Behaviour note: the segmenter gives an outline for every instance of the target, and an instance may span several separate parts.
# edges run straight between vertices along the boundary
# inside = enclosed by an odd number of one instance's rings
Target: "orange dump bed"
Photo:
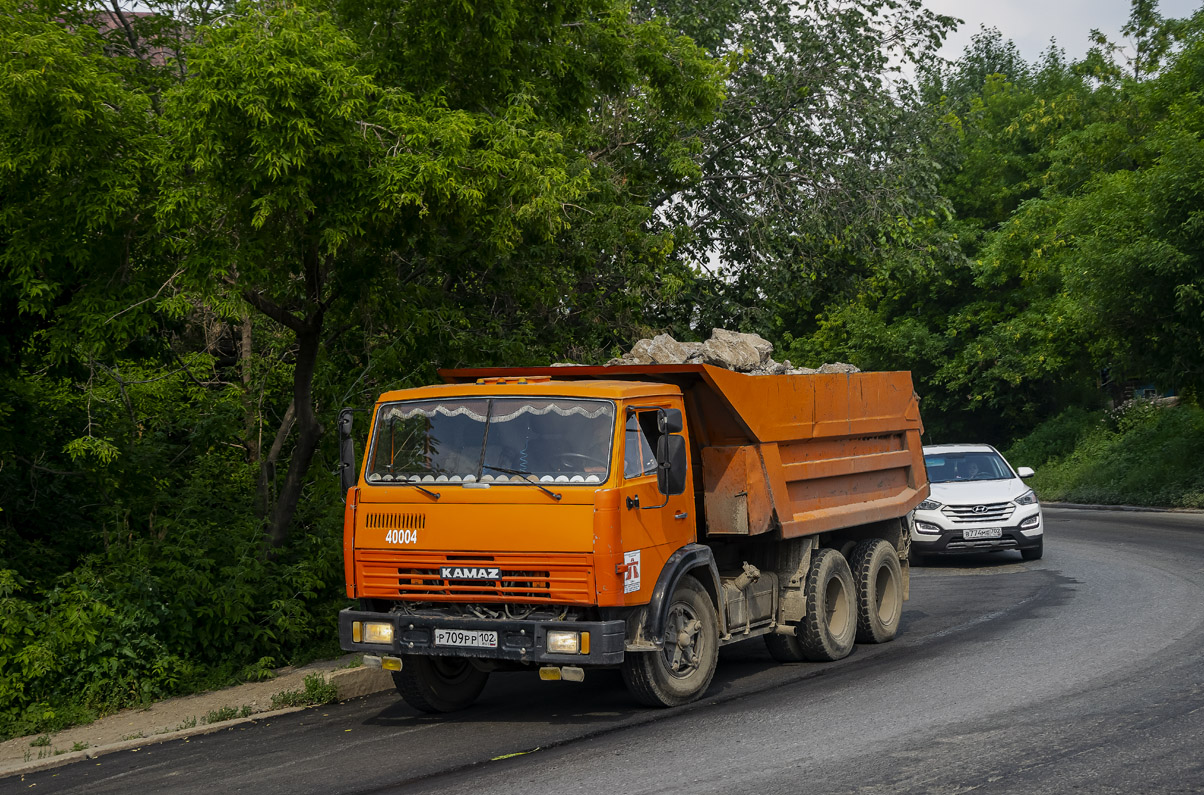
[[[440,371],[448,383],[474,382],[480,378],[547,376],[555,381],[624,380],[672,384],[683,393],[696,485],[705,508],[707,536],[743,536],[778,531],[787,538],[901,517],[928,495],[920,438],[923,429],[909,372],[880,372],[797,375],[747,375],[702,364],[459,369]]]

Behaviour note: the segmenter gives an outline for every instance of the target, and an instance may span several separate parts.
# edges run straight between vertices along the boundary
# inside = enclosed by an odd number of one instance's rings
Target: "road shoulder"
[[[303,706],[285,706],[297,701],[305,691],[307,678],[318,676],[321,682],[333,688],[334,700],[341,701],[392,689],[391,675],[386,671],[362,666],[361,655],[354,654],[303,666],[281,669],[269,680],[246,683],[216,691],[164,700],[145,707],[124,710],[91,723],[52,733],[14,738],[0,744],[0,777],[25,774],[111,753],[224,730],[241,724],[261,721],[307,708]]]

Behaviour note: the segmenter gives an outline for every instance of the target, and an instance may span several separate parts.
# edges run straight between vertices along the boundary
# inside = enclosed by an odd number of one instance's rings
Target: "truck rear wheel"
[[[767,649],[772,657],[779,662],[815,661],[824,662],[842,659],[850,653],[854,644],[857,628],[855,591],[853,577],[846,560],[837,549],[825,548],[813,555],[805,586],[806,616],[796,629],[795,635],[771,634],[765,636]]]
[[[446,657],[407,656],[403,658],[402,670],[393,673],[394,684],[404,701],[412,707],[422,712],[433,713],[454,712],[473,704],[487,683],[488,673],[474,666],[471,660],[464,658]]]
[[[628,654],[624,659],[622,673],[625,684],[635,699],[644,705],[669,707],[685,704],[701,696],[710,684],[717,665],[718,645],[718,620],[715,608],[707,592],[695,578],[687,575],[678,584],[671,599],[666,622],[664,648],[658,651]]]
[[[857,626],[856,641],[864,643],[883,643],[893,639],[898,629],[903,604],[902,581],[902,572],[897,553],[893,546],[883,539],[867,539],[857,545],[850,559],[856,589],[857,609]]]

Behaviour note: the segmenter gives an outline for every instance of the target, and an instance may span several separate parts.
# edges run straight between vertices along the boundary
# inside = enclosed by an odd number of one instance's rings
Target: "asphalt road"
[[[1015,553],[974,556],[915,570],[899,639],[880,646],[861,646],[839,663],[782,665],[772,662],[759,639],[724,649],[715,682],[702,702],[671,711],[634,707],[613,672],[589,672],[583,684],[539,682],[534,675],[495,675],[476,707],[452,717],[423,717],[388,693],[237,727],[226,732],[150,746],[0,782],[0,792],[124,793],[129,792],[220,793],[592,793],[1004,792],[1061,793],[1204,792],[1204,516],[1200,515],[1047,509],[1045,559],[1027,564]]]

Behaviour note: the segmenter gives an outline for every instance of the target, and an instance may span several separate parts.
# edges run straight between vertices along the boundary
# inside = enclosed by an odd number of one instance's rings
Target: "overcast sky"
[[[955,60],[981,26],[997,27],[1005,38],[1014,41],[1027,61],[1033,61],[1047,48],[1051,36],[1057,38],[1057,43],[1073,60],[1082,57],[1088,48],[1088,35],[1091,29],[1098,28],[1113,41],[1123,44],[1120,29],[1129,17],[1130,0],[925,0],[925,4],[936,12],[961,18],[965,22],[947,40],[942,55]],[[1160,13],[1167,18],[1187,17],[1202,6],[1204,0],[1160,0]]]

